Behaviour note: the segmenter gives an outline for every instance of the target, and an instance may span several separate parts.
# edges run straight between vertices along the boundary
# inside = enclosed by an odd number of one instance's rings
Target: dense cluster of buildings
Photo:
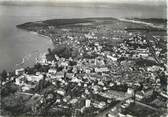
[[[17,69],[14,76],[9,80],[13,80],[15,84],[20,87],[19,92],[35,94],[38,94],[40,98],[33,106],[33,113],[39,114],[45,110],[49,113],[56,113],[61,116],[69,116],[76,117],[85,116],[94,117],[92,116],[113,117],[117,116],[122,117],[130,117],[142,115],[144,114],[154,116],[159,116],[156,114],[163,114],[163,110],[165,113],[168,96],[166,93],[167,89],[162,82],[162,78],[166,78],[168,74],[165,69],[164,62],[162,67],[156,59],[156,57],[160,60],[164,61],[159,54],[162,54],[162,48],[155,45],[154,40],[149,39],[153,45],[151,45],[145,35],[139,33],[137,34],[123,30],[110,31],[110,27],[108,27],[109,30],[104,32],[110,32],[106,35],[101,35],[103,30],[100,26],[88,28],[81,27],[82,30],[77,30],[76,27],[69,29],[64,28],[62,29],[57,29],[51,26],[46,29],[41,29],[37,32],[50,36],[55,45],[64,44],[79,49],[80,57],[76,58],[69,57],[68,59],[55,55],[53,60],[47,60],[44,56],[42,60],[38,61],[39,68],[32,74],[27,70],[23,69]],[[43,66],[47,66],[47,71],[40,70]],[[107,36],[112,32],[116,36],[111,37]],[[151,52],[154,47],[156,53]],[[114,45],[113,46],[113,42],[118,44]],[[104,116],[100,114],[104,112]],[[162,73],[162,76],[157,75]],[[123,43],[120,43],[121,39]]]

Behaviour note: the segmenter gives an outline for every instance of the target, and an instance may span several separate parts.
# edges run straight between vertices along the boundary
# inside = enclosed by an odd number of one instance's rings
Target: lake
[[[89,7],[85,6],[80,7],[74,6],[47,6],[41,5],[43,6],[37,5],[38,6],[14,5],[0,5],[0,70],[1,72],[4,68],[5,69],[9,71],[18,68],[33,65],[35,62],[35,58],[38,57],[45,52],[46,52],[49,47],[52,48],[52,43],[49,38],[45,37],[22,30],[16,28],[16,25],[31,21],[35,21],[48,19],[65,18],[75,18],[98,17],[134,17],[147,18],[151,17],[160,18],[165,18],[166,16],[166,8],[164,8],[160,6],[156,7],[148,6],[136,7],[132,5],[125,5],[127,6],[121,5],[116,5],[90,6]],[[25,58],[25,64],[22,66],[16,66],[16,64],[21,63],[23,58]]]

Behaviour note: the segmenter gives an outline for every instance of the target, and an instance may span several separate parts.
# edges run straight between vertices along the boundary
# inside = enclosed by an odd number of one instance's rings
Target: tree
[[[48,53],[51,54],[52,54],[51,48],[48,48]]]
[[[7,71],[5,70],[3,70],[1,74],[2,79],[0,80],[5,81],[6,81],[7,75]]]
[[[18,90],[18,86],[10,82],[7,83],[2,87],[1,92],[1,96],[4,97],[14,93]]]
[[[51,68],[47,65],[43,65],[41,70],[43,71],[41,72],[46,72],[44,73],[49,72],[47,71]]]
[[[27,67],[26,69],[25,67],[25,73],[30,74],[35,74],[35,72],[34,68]]]
[[[2,99],[2,108],[10,112],[11,112],[12,115],[17,116],[20,114],[22,114],[28,111],[28,108],[25,104],[24,98],[22,96],[13,94],[11,95],[10,95]]]
[[[44,89],[53,84],[51,82],[46,80],[46,75],[44,73],[43,78],[44,79],[41,79],[38,83],[35,88],[35,92],[40,92],[44,91]]]
[[[42,69],[42,65],[39,63],[38,63],[34,65],[34,69],[38,70],[36,71],[41,71]]]
[[[167,79],[166,75],[164,71],[158,71],[158,73],[157,73],[159,80],[160,78],[161,88],[166,90],[167,86]]]
[[[13,71],[11,72],[9,72],[9,78],[13,77],[14,75],[15,77],[15,72]]]

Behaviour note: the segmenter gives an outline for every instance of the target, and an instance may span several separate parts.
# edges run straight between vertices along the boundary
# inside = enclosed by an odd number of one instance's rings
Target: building
[[[91,100],[87,99],[85,101],[85,107],[87,108],[91,106]]]
[[[59,79],[64,77],[64,72],[57,72],[56,77],[57,78]]]
[[[48,72],[50,74],[56,74],[57,72],[57,70],[55,69],[49,69]]]
[[[144,98],[144,94],[140,91],[136,93],[135,96],[137,100],[140,100]]]
[[[127,89],[127,94],[132,95],[134,94],[134,89],[130,88]]]
[[[15,75],[20,75],[24,74],[25,71],[24,68],[19,68],[21,69],[16,69],[15,71]]]
[[[111,59],[113,61],[117,61],[117,58],[109,55],[107,55],[107,58]]]
[[[92,103],[95,108],[97,108],[101,109],[105,107],[106,105],[106,103],[102,101],[101,102],[95,101],[93,102],[95,103]]]
[[[152,95],[153,93],[153,89],[149,88],[150,89],[142,90],[143,95],[146,97],[148,97]]]
[[[15,84],[20,86],[24,85],[25,78],[22,74],[22,76],[16,78],[15,83]]]
[[[43,80],[43,75],[42,74],[37,76],[35,75],[26,75],[26,79],[29,81],[34,82],[39,82],[42,78]]]
[[[104,72],[109,72],[109,69],[107,67],[103,67],[101,68],[95,68],[95,72],[101,72],[99,73]]]

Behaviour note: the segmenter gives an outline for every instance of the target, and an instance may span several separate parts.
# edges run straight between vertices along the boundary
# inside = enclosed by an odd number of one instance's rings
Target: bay
[[[116,18],[123,17],[127,17],[152,18],[150,17],[159,18],[166,18],[166,8],[160,7],[162,6],[156,6],[154,9],[152,6],[148,6],[136,7],[132,5],[127,6],[119,5],[110,5],[110,7],[107,3],[107,5],[99,6],[88,6],[90,7],[84,6],[80,7],[74,6],[58,6],[60,5],[55,6],[43,5],[44,6],[36,5],[32,6],[22,5],[0,5],[0,72],[4,69],[10,71],[17,68],[34,65],[35,61],[35,57],[36,58],[42,55],[41,54],[46,52],[49,47],[52,48],[52,43],[49,38],[45,37],[22,30],[16,28],[16,25],[31,21],[36,21],[49,19],[70,18],[77,18],[100,17],[118,17]],[[21,63],[23,59],[24,57],[25,64],[22,66],[16,66],[16,64]]]

